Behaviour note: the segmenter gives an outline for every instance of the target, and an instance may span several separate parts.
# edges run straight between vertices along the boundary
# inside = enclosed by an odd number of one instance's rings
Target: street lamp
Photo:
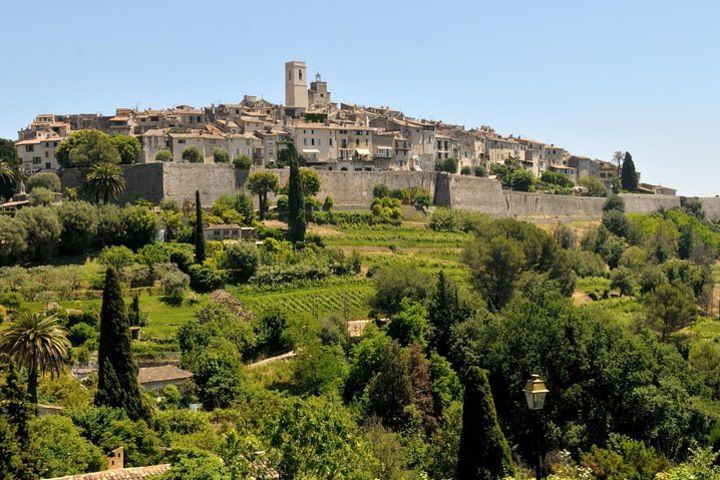
[[[523,392],[525,395],[528,407],[534,413],[534,425],[537,457],[536,462],[536,480],[541,480],[542,474],[542,457],[539,438],[539,417],[540,411],[544,406],[546,396],[549,392],[540,376],[536,374],[532,374],[530,378],[526,383]]]

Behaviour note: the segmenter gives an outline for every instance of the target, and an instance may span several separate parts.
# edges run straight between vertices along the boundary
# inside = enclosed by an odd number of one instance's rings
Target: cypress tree
[[[140,326],[141,316],[139,301],[139,295],[134,295],[131,303],[128,308],[128,321],[130,326]]]
[[[0,410],[6,417],[10,425],[14,428],[17,441],[22,451],[27,451],[30,444],[30,437],[28,425],[28,421],[30,413],[27,404],[27,391],[20,379],[15,368],[14,362],[10,361],[8,365],[8,370],[5,383],[0,390],[0,398],[2,402]]]
[[[298,163],[297,154],[292,146],[288,192],[288,237],[291,242],[295,243],[304,241],[307,224],[306,219],[304,196]]]
[[[0,457],[7,453],[7,457],[0,461],[0,478],[12,478],[18,480],[23,480],[35,478],[32,471],[33,460],[31,448],[29,426],[28,422],[31,412],[27,404],[27,390],[21,381],[13,361],[9,362],[5,383],[0,389],[0,414],[0,418],[7,423],[4,427],[0,426],[0,437],[8,435],[15,448],[8,450],[0,446]],[[6,472],[7,476],[3,476],[2,472]]]
[[[124,409],[129,417],[134,420],[143,418],[149,421],[149,412],[143,404],[137,377],[138,369],[134,361],[131,349],[131,335],[118,275],[114,267],[108,267],[105,279],[101,311],[100,334],[98,357],[99,363],[98,386],[95,398],[95,405]]]
[[[637,190],[638,184],[638,177],[637,173],[631,154],[628,152],[626,152],[624,158],[622,170],[621,175],[621,187],[628,191],[633,191]]]
[[[499,426],[494,403],[486,374],[481,368],[475,366],[468,369],[465,378],[465,390],[463,404],[463,423],[460,441],[458,464],[458,480],[492,480],[503,477],[511,473],[511,458],[508,443]]]
[[[431,332],[430,345],[441,355],[447,357],[449,353],[450,345],[451,329],[453,325],[462,321],[467,317],[469,313],[467,308],[461,301],[458,293],[458,289],[454,282],[445,275],[443,271],[439,271],[437,286],[428,311],[428,315],[431,326]]]
[[[195,202],[196,212],[194,235],[195,257],[195,263],[202,264],[205,260],[206,256],[205,249],[205,242],[203,221],[202,214],[202,210],[199,191],[196,191],[196,198]]]

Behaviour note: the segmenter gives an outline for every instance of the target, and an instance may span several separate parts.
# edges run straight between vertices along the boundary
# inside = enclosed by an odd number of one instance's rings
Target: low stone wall
[[[317,171],[321,181],[320,200],[331,195],[337,207],[365,209],[371,205],[373,186],[384,183],[391,189],[419,187],[431,193],[434,205],[481,212],[494,217],[509,216],[537,221],[593,220],[601,217],[604,198],[566,196],[504,191],[497,180],[432,172],[389,172]],[[204,205],[211,205],[220,195],[246,190],[247,178],[253,171],[236,169],[231,165],[172,163],[151,163],[123,167],[127,186],[116,202],[123,204],[142,197],[155,203],[165,198],[180,202],[194,199],[195,191],[199,191]],[[680,206],[680,197],[656,195],[623,194],[627,213],[648,213]],[[709,219],[720,220],[720,197],[700,199]],[[60,173],[63,186],[75,187],[79,185],[79,173],[72,168]],[[287,182],[289,170],[270,170],[279,176],[281,186]]]

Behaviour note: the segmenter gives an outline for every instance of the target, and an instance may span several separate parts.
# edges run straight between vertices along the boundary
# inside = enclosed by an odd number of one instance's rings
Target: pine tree
[[[202,214],[202,210],[199,191],[196,191],[196,199],[195,204],[196,210],[196,214],[194,232],[195,260],[196,263],[201,264],[205,261],[206,256],[205,249],[205,242],[203,221]]]
[[[466,319],[469,313],[467,308],[461,301],[458,293],[458,289],[454,282],[445,275],[443,271],[439,271],[437,286],[428,311],[428,315],[431,327],[431,331],[430,346],[436,350],[442,356],[447,357],[449,353],[450,345],[451,330],[452,326]]]
[[[475,366],[468,369],[465,380],[465,388],[463,408],[463,414],[458,463],[458,480],[492,480],[502,478],[511,473],[511,459],[509,446],[499,426],[494,403],[486,373],[480,368]]]
[[[131,349],[131,336],[118,275],[114,267],[108,267],[105,279],[101,311],[100,337],[98,355],[99,366],[97,391],[95,397],[95,405],[100,406],[106,406],[124,409],[129,417],[134,420],[143,418],[149,420],[149,412],[143,404],[137,377],[138,369],[134,361]]]
[[[297,155],[293,147],[288,148],[292,148],[288,189],[288,237],[291,242],[295,243],[304,241],[307,224],[306,219],[304,196]]]
[[[638,184],[638,177],[636,169],[633,161],[632,156],[629,152],[625,152],[621,175],[621,187],[628,191],[633,191],[637,190]]]

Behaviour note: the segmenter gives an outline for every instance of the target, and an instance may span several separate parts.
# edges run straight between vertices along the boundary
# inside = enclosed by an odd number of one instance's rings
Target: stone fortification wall
[[[448,192],[449,202],[446,204],[437,204],[440,206],[451,206],[454,208],[481,212],[496,217],[503,217],[508,215],[508,205],[506,198],[499,182],[492,179],[459,175],[439,174],[444,178],[448,179]]]
[[[621,194],[626,206],[626,212],[631,213],[651,213],[660,210],[661,208],[668,209],[674,208],[680,206],[680,196],[660,195],[634,194]]]
[[[321,200],[328,195],[332,196],[336,205],[341,208],[368,208],[372,200],[373,186],[383,183],[391,189],[420,187],[430,192],[436,205],[482,212],[495,217],[510,216],[538,221],[556,221],[580,219],[600,219],[605,198],[598,198],[548,195],[544,194],[503,191],[499,183],[492,179],[432,172],[389,172],[317,171],[321,181],[321,190],[318,196]],[[209,205],[222,195],[245,190],[248,176],[253,171],[239,170],[230,165],[173,163],[151,163],[142,165],[123,166],[127,187],[117,200],[121,204],[144,198],[156,203],[166,197],[177,201],[193,200],[196,190],[200,191],[203,204]],[[623,194],[627,213],[649,213],[663,208],[669,209],[680,205],[680,197],[656,195]],[[720,221],[720,197],[701,199],[708,218]],[[79,185],[79,174],[74,168],[62,171],[61,178],[64,186],[75,187]],[[271,171],[279,176],[281,185],[287,183],[288,169]]]

